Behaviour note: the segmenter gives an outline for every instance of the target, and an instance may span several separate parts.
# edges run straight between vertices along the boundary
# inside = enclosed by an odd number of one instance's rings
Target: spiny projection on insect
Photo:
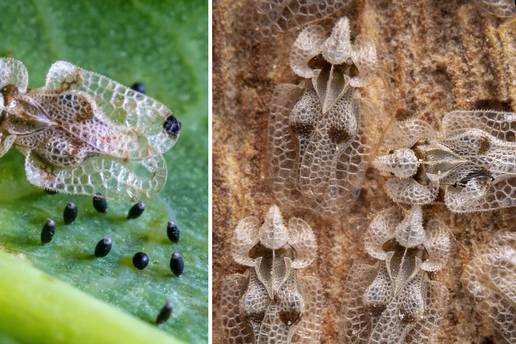
[[[342,343],[425,343],[432,342],[445,312],[448,295],[447,289],[437,281],[431,279],[429,273],[441,270],[448,259],[450,248],[450,241],[448,229],[439,221],[434,219],[424,224],[421,206],[415,206],[404,212],[396,206],[379,213],[370,224],[364,238],[364,245],[367,253],[378,262],[374,266],[358,263],[354,264],[345,283],[345,303],[342,319]]]
[[[386,175],[393,175],[384,185],[387,193],[394,202],[412,205],[423,205],[432,203],[437,199],[439,188],[444,189],[444,202],[451,211],[459,213],[485,211],[516,206],[516,113],[485,110],[475,111],[455,111],[445,114],[440,131],[435,130],[425,122],[417,119],[396,123],[385,135],[384,149],[388,154],[380,156],[374,161],[374,166]]]
[[[181,124],[164,105],[149,97],[124,86],[110,79],[63,61],[55,62],[48,71],[45,87],[37,89],[28,89],[28,73],[22,62],[11,58],[1,58],[0,66],[0,157],[13,146],[25,155],[25,174],[29,182],[39,187],[54,191],[75,194],[94,195],[100,192],[105,198],[138,200],[150,196],[161,189],[167,179],[167,169],[163,156],[175,143],[179,135]]]
[[[316,241],[312,230],[308,224],[299,218],[291,218],[285,226],[278,206],[271,206],[262,225],[256,217],[247,217],[240,221],[235,230],[232,241],[231,252],[234,260],[247,268],[245,274],[234,274],[226,277],[222,283],[221,298],[222,322],[226,343],[274,343],[278,344],[297,343],[319,343],[321,332],[321,313],[323,306],[323,294],[320,282],[317,277],[307,275],[303,270],[311,265],[316,257]]]
[[[352,44],[348,19],[344,17],[338,20],[329,37],[323,26],[313,25],[305,28],[296,39],[290,54],[290,65],[293,71],[305,80],[298,84],[283,84],[278,86],[273,94],[269,127],[270,172],[273,190],[280,203],[308,208],[332,214],[343,208],[356,198],[361,188],[366,164],[365,160],[366,150],[361,132],[360,105],[357,89],[365,85],[376,61],[376,53],[373,46],[356,40]]]

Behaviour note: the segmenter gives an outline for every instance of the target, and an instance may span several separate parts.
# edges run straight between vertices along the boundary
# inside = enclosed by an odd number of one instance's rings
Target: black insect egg
[[[173,221],[169,221],[167,225],[167,235],[171,242],[177,243],[179,240],[180,236],[180,232],[179,228],[175,222]]]
[[[149,262],[149,258],[147,254],[143,252],[137,252],[133,257],[132,262],[133,260],[133,264],[137,269],[142,270],[147,266]]]
[[[108,207],[106,199],[100,194],[98,192],[93,198],[93,205],[96,210],[101,213],[106,213]]]
[[[130,209],[127,216],[128,219],[134,219],[140,217],[143,213],[145,209],[145,205],[143,202],[139,202],[135,204],[130,208]]]
[[[140,93],[145,94],[145,87],[143,83],[139,82],[135,82],[130,88]]]
[[[112,239],[110,238],[104,238],[98,242],[95,249],[95,253],[94,253],[96,257],[104,257],[110,253],[112,246]]]
[[[70,224],[74,222],[77,217],[78,213],[78,211],[77,207],[74,203],[70,202],[66,206],[63,212],[63,217],[65,225],[66,224]]]
[[[181,122],[174,117],[173,115],[169,115],[166,119],[163,125],[164,130],[165,130],[168,135],[174,138],[177,137],[180,131],[181,127]]]
[[[156,324],[158,325],[163,323],[167,321],[170,317],[172,313],[172,305],[170,301],[166,301],[168,302],[163,306],[158,315],[156,319]]]
[[[180,253],[176,252],[174,252],[171,257],[170,264],[171,271],[177,276],[179,276],[183,274],[184,268],[184,261],[183,257]]]
[[[52,239],[55,233],[55,223],[52,219],[48,219],[44,226],[43,227],[41,233],[41,242],[44,244],[49,243]]]

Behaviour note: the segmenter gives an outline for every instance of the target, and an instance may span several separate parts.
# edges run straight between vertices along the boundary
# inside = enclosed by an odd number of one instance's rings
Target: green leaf
[[[25,343],[50,343],[57,344],[80,343],[138,344],[142,343],[165,344],[179,343],[154,327],[145,323],[78,290],[41,272],[33,267],[23,259],[0,250],[0,284],[5,287],[0,295],[0,343],[16,343],[21,337]],[[6,332],[12,336],[7,337]]]
[[[89,196],[48,195],[30,185],[25,179],[22,155],[14,149],[0,160],[0,245],[11,251],[22,253],[38,268],[94,296],[126,311],[146,322],[153,322],[162,305],[170,298],[174,307],[172,318],[160,328],[178,338],[193,343],[208,342],[208,241],[207,112],[207,57],[208,5],[206,1],[177,0],[173,1],[0,1],[0,55],[14,57],[24,62],[29,72],[30,88],[42,87],[48,67],[57,60],[64,60],[107,76],[128,86],[138,80],[145,84],[147,94],[166,104],[183,124],[182,133],[175,147],[165,155],[170,170],[166,186],[157,197],[146,202],[147,208],[141,218],[129,221],[124,219],[131,204],[110,202],[108,214],[99,214],[93,208]],[[40,241],[40,231],[48,217],[57,221],[56,234],[52,242],[42,247]],[[112,236],[113,251],[106,258],[94,259],[93,254],[96,243],[105,236]],[[169,267],[170,256],[175,251],[183,253],[186,272],[180,277],[173,276]],[[76,202],[80,215],[74,224],[63,225],[62,212],[67,202]],[[181,230],[181,241],[175,245],[166,238],[166,224],[169,219],[175,219]],[[151,262],[145,270],[139,271],[132,267],[131,256],[138,251],[147,252]]]

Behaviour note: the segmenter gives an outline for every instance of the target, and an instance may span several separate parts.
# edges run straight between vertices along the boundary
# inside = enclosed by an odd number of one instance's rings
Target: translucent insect
[[[507,343],[516,343],[516,337],[516,255],[516,232],[501,232],[496,235],[491,242],[477,250],[475,255],[465,268],[461,280],[466,289],[474,299],[475,308],[489,323],[504,338]]]
[[[321,332],[321,313],[323,305],[322,287],[318,278],[306,275],[303,270],[312,264],[316,257],[316,241],[310,226],[300,218],[293,218],[285,225],[278,207],[271,206],[263,224],[255,217],[243,218],[235,229],[232,241],[232,256],[237,263],[247,267],[245,274],[234,274],[226,277],[222,284],[221,298],[222,322],[225,340],[227,344],[246,343],[273,343],[277,344],[298,343],[318,344]]]
[[[280,202],[333,213],[349,204],[359,193],[364,177],[366,148],[361,137],[360,109],[356,90],[364,85],[376,60],[375,48],[367,44],[351,43],[348,19],[344,17],[337,22],[329,38],[326,37],[326,31],[320,26],[309,26],[300,33],[295,42],[290,55],[290,65],[294,72],[305,79],[299,85],[283,84],[278,86],[273,94],[269,127],[270,173],[273,185],[273,191]]]
[[[365,235],[364,241],[366,250],[371,257],[380,260],[373,266],[357,263],[353,265],[345,286],[345,301],[342,329],[342,342],[349,343],[426,343],[433,342],[440,322],[445,312],[445,307],[448,294],[446,288],[439,283],[430,279],[428,272],[441,270],[448,259],[450,244],[448,231],[440,221],[430,220],[424,227],[421,206],[414,206],[404,214],[397,206],[381,211],[372,221]]]
[[[28,73],[22,62],[11,58],[1,58],[0,66],[0,156],[4,155],[13,145],[25,156],[25,173],[29,182],[39,187],[66,193],[92,195],[98,192],[109,198],[122,199],[126,198],[137,199],[148,197],[154,192],[159,191],[166,181],[167,169],[162,155],[174,145],[179,135],[181,124],[163,104],[103,76],[85,70],[64,61],[54,62],[47,75],[45,87],[37,89],[28,89]]]
[[[352,1],[348,0],[288,0],[276,1],[266,0],[258,0],[256,5],[260,21],[260,29],[264,35],[269,35],[280,32],[284,32],[294,30],[308,24],[329,16],[348,5]]]
[[[437,197],[439,188],[445,189],[444,202],[450,210],[461,213],[465,212],[486,211],[501,208],[516,206],[516,113],[484,110],[480,111],[454,111],[446,114],[443,118],[440,133],[424,122],[416,119],[398,123],[387,133],[384,147],[390,153],[379,157],[374,162],[374,166],[385,174],[393,176],[385,183],[385,191],[395,202],[420,205],[432,203]]]

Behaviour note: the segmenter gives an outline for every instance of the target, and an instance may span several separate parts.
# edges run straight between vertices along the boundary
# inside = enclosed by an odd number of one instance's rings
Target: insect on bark
[[[100,193],[107,198],[135,200],[148,197],[161,189],[167,179],[167,169],[163,154],[174,145],[179,135],[181,125],[166,106],[151,98],[122,85],[104,76],[88,71],[64,61],[55,62],[48,72],[45,86],[37,89],[28,89],[28,73],[22,62],[11,58],[1,58],[0,63],[0,158],[14,145],[25,157],[25,173],[29,182],[41,188],[67,193],[90,195]]]
[[[232,243],[232,257],[238,263],[248,268],[245,274],[234,274],[227,276],[223,281],[221,295],[222,324],[227,343],[284,344],[303,343],[314,344],[320,342],[321,328],[321,314],[323,306],[323,293],[321,283],[317,277],[307,275],[303,270],[311,265],[316,257],[316,243],[314,235],[309,225],[299,218],[293,218],[285,225],[278,207],[272,205],[262,225],[256,217],[248,217],[241,220],[234,232]]]
[[[380,212],[373,220],[365,233],[364,244],[366,252],[373,258],[377,260],[375,265],[369,265],[358,261],[354,263],[346,282],[341,329],[341,343],[432,343],[445,313],[448,294],[446,287],[431,277],[430,272],[440,271],[447,263],[450,250],[450,239],[448,230],[440,221],[433,219],[424,224],[421,206],[415,206],[406,212],[395,206]]]
[[[432,203],[438,196],[439,187],[444,190],[444,202],[451,211],[459,213],[485,211],[514,207],[516,203],[516,114],[511,112],[500,112],[488,110],[477,110],[473,111],[453,111],[445,114],[439,132],[418,118],[397,123],[387,131],[384,146],[388,153],[375,158],[374,165],[383,174],[391,176],[385,184],[386,192],[394,202],[412,205],[423,205]]]
[[[329,36],[324,28],[318,25],[313,25],[306,28],[299,34],[290,52],[290,65],[295,74],[305,79],[299,84],[282,84],[277,86],[272,98],[271,113],[269,124],[269,136],[270,174],[273,190],[278,201],[285,205],[307,208],[329,214],[334,214],[350,204],[358,195],[361,189],[366,165],[365,156],[367,152],[362,135],[359,94],[358,89],[366,85],[372,73],[376,60],[376,51],[373,45],[363,42],[359,39],[351,40],[349,20],[344,16],[338,20]]]

